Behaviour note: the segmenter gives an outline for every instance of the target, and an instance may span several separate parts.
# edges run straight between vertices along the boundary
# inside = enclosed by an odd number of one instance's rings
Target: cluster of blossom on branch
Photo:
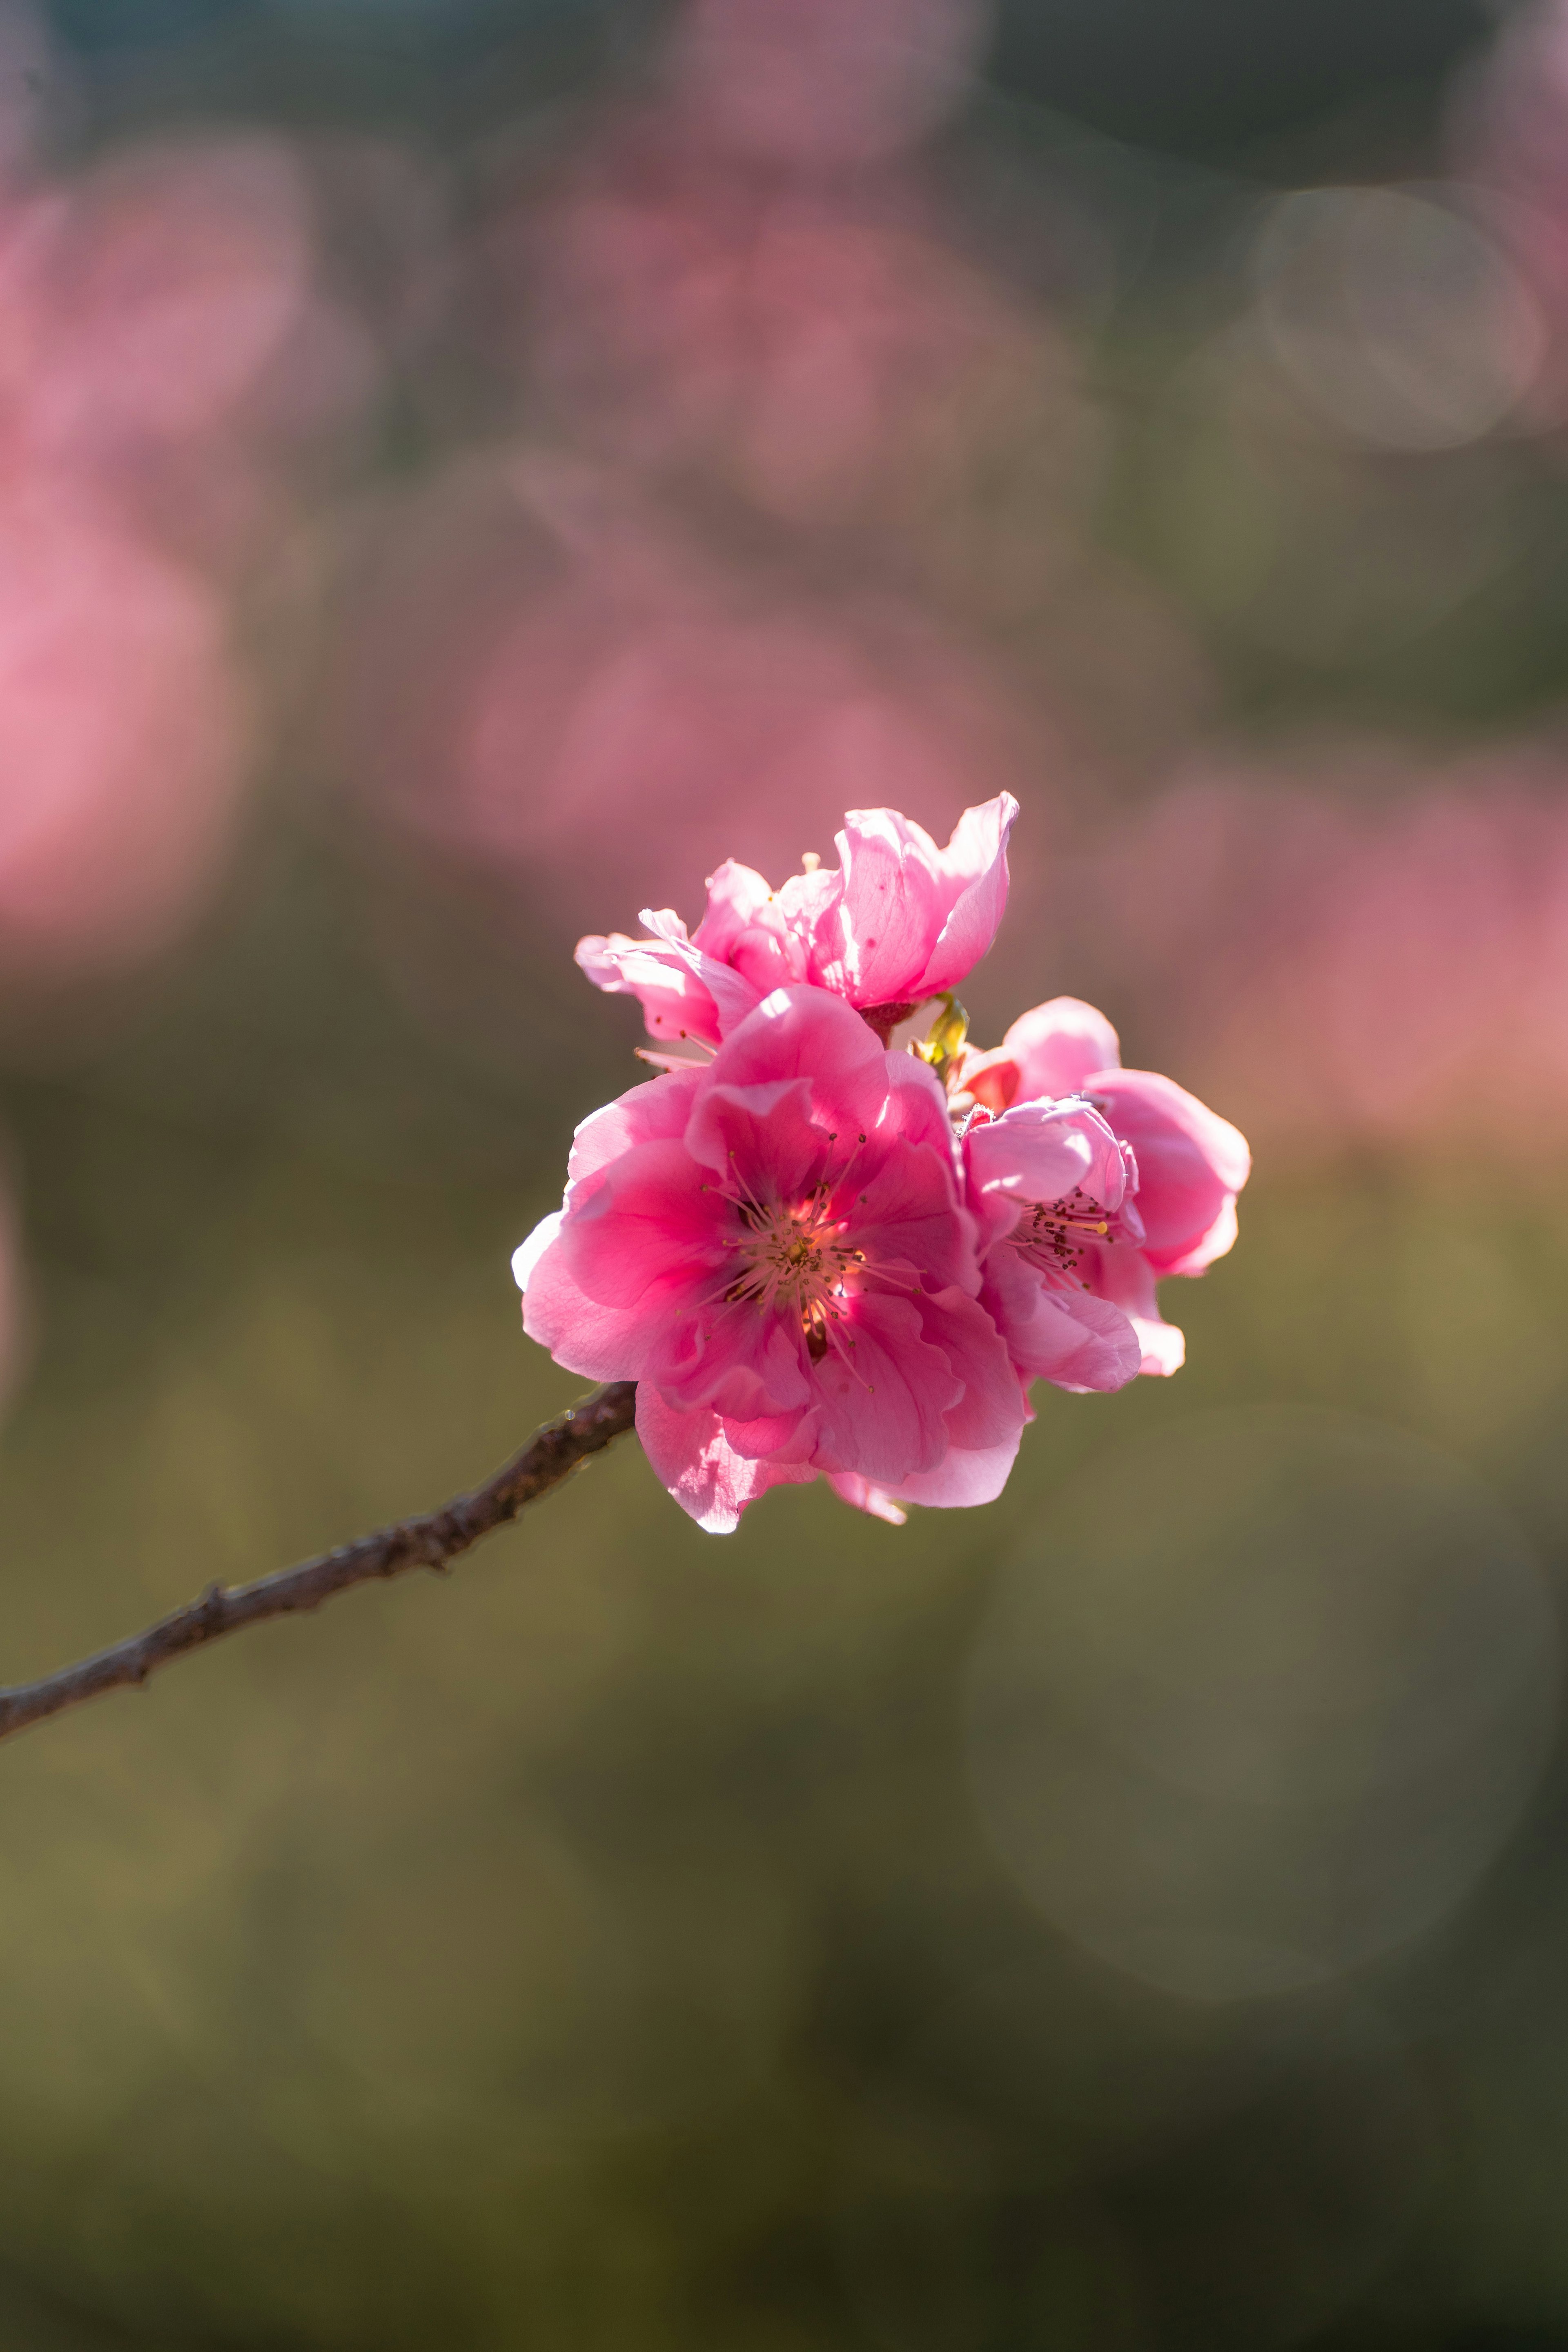
[[[584,939],[577,961],[598,986],[640,999],[659,1070],[577,1129],[563,1210],[544,1219],[514,1256],[526,1331],[575,1373],[638,1382],[637,1429],[656,1473],[700,1526],[725,1532],[768,1486],[824,1477],[847,1502],[897,1522],[906,1503],[956,1507],[994,1500],[1010,1474],[1037,1377],[1071,1391],[1114,1391],[1141,1372],[1171,1373],[1183,1362],[1182,1333],[1159,1318],[1157,1279],[1200,1273],[1231,1245],[1249,1153],[1241,1134],[1163,1076],[1121,1069],[1116,1032],[1091,1006],[1061,997],[1023,1014],[994,1052],[973,1051],[953,992],[991,945],[1006,902],[1006,839],[1017,806],[1007,794],[964,814],[945,851],[896,811],[850,812],[831,869],[813,858],[779,889],[730,860],[710,879],[708,912],[692,936],[671,912],[644,913],[648,937]]]

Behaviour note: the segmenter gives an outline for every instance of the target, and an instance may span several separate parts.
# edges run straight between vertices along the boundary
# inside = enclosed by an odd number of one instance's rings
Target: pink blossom
[[[1071,1095],[1064,1100],[1026,1102],[990,1120],[983,1110],[963,1139],[971,1196],[985,1237],[983,1297],[1025,1382],[1042,1377],[1065,1389],[1110,1391],[1122,1386],[1143,1368],[1141,1339],[1121,1303],[1090,1288],[1085,1269],[1091,1248],[1105,1255],[1104,1243],[1135,1251],[1142,1234],[1134,1202],[1136,1173],[1101,1115]]]
[[[1248,1147],[1237,1130],[1171,1080],[1153,1073],[1121,1069],[1117,1034],[1100,1013],[1075,999],[1060,997],[1021,1015],[994,1051],[965,1057],[961,1084],[978,1105],[1001,1115],[971,1128],[965,1145],[972,1194],[992,1224],[984,1297],[1022,1370],[1079,1388],[1114,1388],[1136,1371],[1170,1374],[1185,1358],[1183,1334],[1158,1316],[1156,1278],[1200,1273],[1233,1245],[1237,1232],[1236,1197],[1250,1172]]]
[[[983,1305],[975,1222],[963,1206],[947,1099],[932,1073],[912,1055],[884,1052],[866,1023],[821,989],[775,989],[732,1029],[709,1066],[674,1071],[633,1089],[578,1130],[563,1210],[542,1223],[514,1259],[527,1330],[568,1368],[591,1378],[637,1381],[639,1436],[658,1475],[700,1526],[723,1532],[767,1486],[827,1475],[845,1498],[889,1517],[901,1499],[960,1505],[999,1493],[1016,1454],[1025,1413],[1019,1382]]]
[[[1018,804],[1006,793],[964,813],[944,851],[919,826],[891,809],[850,811],[837,839],[840,866],[795,875],[775,893],[761,875],[731,860],[710,877],[708,910],[693,936],[670,910],[643,912],[650,938],[590,936],[578,943],[577,961],[589,978],[609,992],[633,992],[642,1001],[647,1029],[655,1037],[686,1036],[715,1045],[775,986],[805,983],[828,991],[858,1009],[881,1013],[884,1032],[915,1006],[959,984],[989,949],[1005,908],[1007,890],[1006,841]]]

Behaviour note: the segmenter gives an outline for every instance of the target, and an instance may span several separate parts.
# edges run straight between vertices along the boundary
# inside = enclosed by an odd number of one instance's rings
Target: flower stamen
[[[1077,1186],[1070,1194],[1049,1202],[1032,1203],[1012,1238],[1021,1255],[1041,1274],[1080,1282],[1079,1269],[1087,1248],[1099,1242],[1114,1242],[1118,1237],[1115,1228],[1119,1222]]]
[[[743,1229],[725,1245],[742,1254],[742,1266],[722,1296],[726,1303],[750,1301],[764,1311],[780,1310],[795,1319],[812,1360],[820,1362],[839,1337],[833,1328],[846,1318],[847,1278],[864,1263],[863,1255],[846,1240],[844,1224],[833,1216],[821,1184],[805,1201],[792,1207],[782,1204],[763,1205],[749,1198],[736,1204]]]

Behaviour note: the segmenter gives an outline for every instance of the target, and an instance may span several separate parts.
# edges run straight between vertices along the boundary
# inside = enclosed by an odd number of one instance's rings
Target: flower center
[[[1062,1281],[1082,1282],[1079,1269],[1086,1249],[1094,1243],[1116,1241],[1118,1221],[1076,1186],[1069,1195],[1047,1203],[1032,1204],[1012,1236],[1021,1255],[1041,1273]]]
[[[847,1242],[845,1224],[833,1215],[819,1192],[794,1207],[745,1202],[737,1205],[742,1231],[729,1245],[740,1254],[740,1270],[723,1297],[727,1302],[750,1300],[764,1309],[778,1308],[797,1318],[810,1355],[820,1361],[829,1345],[829,1326],[844,1319],[847,1276],[863,1262],[863,1254]]]

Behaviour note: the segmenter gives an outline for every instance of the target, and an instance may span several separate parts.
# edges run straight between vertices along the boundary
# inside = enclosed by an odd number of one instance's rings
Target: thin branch
[[[167,1615],[142,1632],[38,1681],[0,1689],[0,1739],[104,1692],[144,1682],[153,1670],[191,1651],[266,1619],[309,1610],[356,1584],[422,1566],[443,1573],[460,1554],[564,1480],[580,1465],[634,1425],[636,1389],[631,1381],[604,1385],[537,1431],[518,1454],[480,1486],[428,1513],[395,1524],[298,1565],[231,1590],[214,1583],[201,1597]]]

